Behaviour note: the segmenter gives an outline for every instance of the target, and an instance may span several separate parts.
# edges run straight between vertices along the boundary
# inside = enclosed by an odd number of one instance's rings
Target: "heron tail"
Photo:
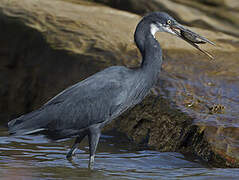
[[[11,120],[8,124],[9,130],[9,134],[16,135],[23,135],[32,134],[44,130],[44,125],[46,124],[42,123],[47,121],[44,121],[44,114],[41,113],[41,110],[36,110],[34,111],[29,113],[21,116],[15,119]]]

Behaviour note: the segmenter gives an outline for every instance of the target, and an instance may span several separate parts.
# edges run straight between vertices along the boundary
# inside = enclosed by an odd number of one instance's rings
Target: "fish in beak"
[[[206,55],[212,59],[214,59],[214,57],[209,53],[205,50],[201,49],[198,45],[199,44],[203,44],[208,43],[212,45],[216,45],[215,44],[206,38],[196,33],[191,31],[192,30],[187,29],[183,26],[178,23],[172,23],[174,24],[170,25],[171,30],[179,37],[187,42],[197,49],[202,52]]]

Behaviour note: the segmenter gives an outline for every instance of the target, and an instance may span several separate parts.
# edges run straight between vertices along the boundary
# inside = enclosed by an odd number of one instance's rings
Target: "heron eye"
[[[167,24],[170,25],[171,24],[171,20],[167,20]]]

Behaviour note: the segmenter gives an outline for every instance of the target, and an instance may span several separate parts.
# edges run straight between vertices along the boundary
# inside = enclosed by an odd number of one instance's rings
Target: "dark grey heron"
[[[201,51],[209,55],[208,53],[200,49],[197,44],[202,43],[214,44],[207,39],[187,29],[181,25],[173,18],[166,13],[160,12],[153,12],[142,18],[137,27],[134,36],[135,42],[142,55],[142,62],[140,67],[136,69],[130,69],[123,66],[113,66],[105,69],[70,87],[57,95],[41,107],[41,108],[12,120],[8,124],[10,134],[23,135],[37,133],[46,133],[49,138],[54,139],[60,139],[72,137],[77,137],[71,149],[67,154],[67,158],[71,158],[73,153],[76,149],[84,137],[88,135],[90,156],[89,159],[89,168],[93,168],[95,153],[100,136],[102,127],[123,113],[123,112],[141,102],[156,82],[159,74],[162,62],[162,51],[160,45],[155,38],[155,32],[167,32],[182,38]]]

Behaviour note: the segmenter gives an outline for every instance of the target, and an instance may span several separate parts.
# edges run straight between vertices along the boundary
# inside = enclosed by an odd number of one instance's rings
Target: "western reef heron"
[[[215,44],[207,39],[187,29],[180,24],[173,18],[166,13],[162,12],[154,12],[144,16],[137,26],[134,36],[135,42],[142,55],[141,67],[135,69],[131,69],[123,66],[113,66],[105,69],[66,89],[54,97],[40,108],[34,111],[12,120],[8,123],[10,134],[20,135],[24,135],[36,133],[45,133],[50,138],[55,140],[72,137],[77,137],[71,149],[67,154],[67,158],[70,158],[84,137],[88,135],[90,156],[89,159],[89,169],[93,168],[95,153],[100,136],[102,127],[117,117],[130,108],[141,102],[155,84],[159,75],[162,62],[162,51],[160,45],[155,38],[155,32],[167,32],[181,38],[209,56],[212,57],[209,53],[199,48],[198,43],[206,43]]]

